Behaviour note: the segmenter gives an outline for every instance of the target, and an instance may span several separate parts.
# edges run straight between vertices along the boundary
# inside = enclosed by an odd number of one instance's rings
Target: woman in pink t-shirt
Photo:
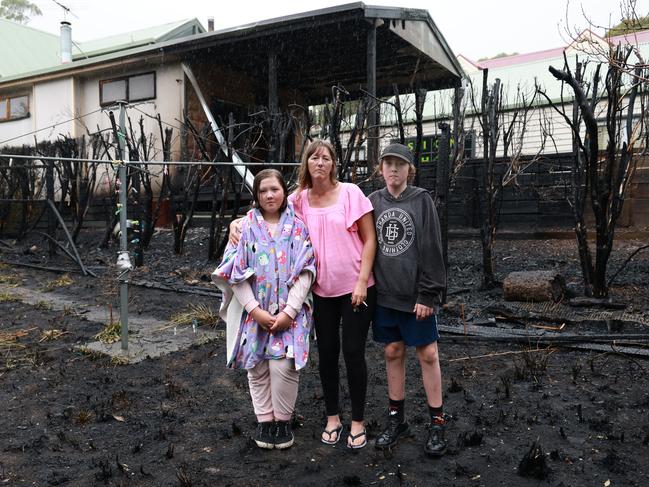
[[[317,139],[309,144],[302,157],[297,191],[288,197],[294,204],[296,215],[306,223],[316,256],[316,281],[314,287],[314,321],[319,359],[319,371],[324,394],[327,423],[321,437],[322,443],[335,444],[341,439],[343,427],[340,416],[339,399],[339,358],[341,346],[340,330],[342,329],[342,349],[346,368],[352,412],[347,447],[356,449],[364,447],[367,442],[364,420],[364,412],[367,384],[367,370],[365,358],[366,338],[375,307],[376,297],[372,268],[377,246],[371,203],[356,185],[338,182],[335,152],[330,142]],[[235,222],[231,227],[231,239],[237,240],[241,225]]]
[[[367,385],[367,369],[365,359],[365,344],[376,301],[376,293],[371,271],[376,251],[376,238],[371,203],[356,185],[337,181],[335,152],[329,142],[316,139],[309,144],[302,157],[297,191],[288,198],[293,201],[296,213],[307,225],[316,257],[316,282],[314,286],[314,318],[319,358],[319,371],[324,393],[327,423],[320,440],[327,444],[337,444],[342,434],[342,424],[339,413],[339,377],[340,331],[342,327],[342,348],[347,374],[352,409],[351,424],[346,446],[360,449],[367,443],[364,422],[364,409]]]

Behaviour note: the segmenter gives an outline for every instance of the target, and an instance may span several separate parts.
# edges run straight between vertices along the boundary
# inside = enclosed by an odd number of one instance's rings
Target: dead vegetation
[[[184,326],[194,326],[192,327],[204,326],[215,327],[218,323],[220,319],[218,313],[214,311],[212,307],[208,305],[200,304],[196,305],[190,304],[186,310],[172,315],[168,323],[161,327],[160,330],[166,330],[172,328]]]
[[[70,286],[70,285],[74,284],[74,280],[67,274],[65,274],[57,278],[49,281],[42,286],[40,290],[42,292],[50,292],[58,288]]]

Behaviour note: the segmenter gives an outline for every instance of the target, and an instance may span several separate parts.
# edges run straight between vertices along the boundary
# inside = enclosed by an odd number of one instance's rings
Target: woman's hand
[[[358,308],[362,306],[367,306],[365,302],[367,295],[367,280],[359,279],[356,283],[353,291],[351,297],[351,303],[353,307]]]
[[[426,306],[422,304],[416,303],[413,310],[416,316],[416,320],[423,320],[429,318],[434,312],[434,308]]]
[[[280,312],[275,318],[274,324],[271,326],[270,331],[272,333],[277,333],[281,332],[290,328],[293,322],[293,320],[288,314],[284,312]]]
[[[357,309],[363,306],[368,306],[364,303],[367,297],[367,287],[375,257],[377,242],[373,216],[372,211],[362,216],[357,222],[358,229],[360,237],[363,242],[363,248],[361,256],[361,266],[358,278],[351,296],[352,305]]]
[[[276,318],[269,313],[258,306],[249,315],[263,328],[269,332],[275,323]]]
[[[229,241],[232,245],[237,246],[241,237],[242,223],[242,218],[239,218],[232,221],[229,226]]]

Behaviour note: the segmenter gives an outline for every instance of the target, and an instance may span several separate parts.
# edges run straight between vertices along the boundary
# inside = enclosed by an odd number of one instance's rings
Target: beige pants
[[[255,414],[259,422],[266,422],[275,420],[284,421],[290,420],[293,413],[297,396],[299,381],[299,374],[295,367],[293,359],[281,359],[277,360],[264,360],[248,371],[249,388]]]

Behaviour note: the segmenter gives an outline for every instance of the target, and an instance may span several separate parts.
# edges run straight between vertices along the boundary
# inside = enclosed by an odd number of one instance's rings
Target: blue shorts
[[[375,341],[386,344],[403,341],[408,346],[423,346],[438,341],[439,337],[437,326],[437,316],[433,315],[424,320],[418,321],[415,314],[384,307],[377,305],[375,310],[373,322],[373,337]]]

